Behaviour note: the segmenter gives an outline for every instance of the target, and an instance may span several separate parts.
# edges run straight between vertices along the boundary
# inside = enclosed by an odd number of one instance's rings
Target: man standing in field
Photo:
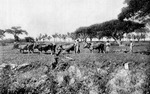
[[[80,46],[78,38],[75,42],[75,53],[80,53]]]
[[[106,52],[108,53],[110,50],[110,44],[108,40],[106,43]]]
[[[13,50],[14,49],[19,48],[19,43],[18,42],[14,42]]]
[[[133,50],[133,41],[130,41],[130,51],[132,54]]]
[[[93,52],[93,48],[94,44],[92,41],[90,48],[90,51]]]

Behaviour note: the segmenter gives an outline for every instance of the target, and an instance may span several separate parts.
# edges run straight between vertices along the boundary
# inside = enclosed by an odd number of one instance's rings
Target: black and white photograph
[[[150,0],[0,0],[0,94],[150,94]]]

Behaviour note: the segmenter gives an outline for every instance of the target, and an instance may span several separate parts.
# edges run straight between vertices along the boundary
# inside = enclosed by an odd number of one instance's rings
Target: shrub
[[[111,78],[108,83],[109,89],[110,94],[143,94],[143,86],[145,83],[146,76],[145,75],[143,71],[144,70],[137,69],[127,70],[123,68],[119,67],[121,68],[116,69],[111,75]]]
[[[14,43],[13,49],[15,49],[19,48],[19,43]]]
[[[0,77],[0,94],[9,94],[9,90],[12,82],[11,78],[12,79],[10,75],[11,75],[12,71],[11,70],[11,66],[7,65],[2,69]]]
[[[32,37],[25,37],[25,41],[28,42],[34,42],[34,38]]]
[[[2,46],[6,46],[7,44],[5,42],[1,42],[0,46],[1,45]]]

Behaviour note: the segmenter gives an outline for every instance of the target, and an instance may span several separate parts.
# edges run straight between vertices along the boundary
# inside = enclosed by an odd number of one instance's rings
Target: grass
[[[75,54],[72,52],[69,54],[61,55],[59,58],[59,67],[55,70],[50,70],[50,72],[46,73],[48,70],[46,65],[50,66],[55,61],[53,56],[49,54],[43,54],[45,53],[40,54],[36,53],[32,54],[23,54],[18,51],[20,50],[14,49],[12,51],[12,45],[5,46],[1,47],[1,58],[0,64],[4,63],[20,65],[21,64],[29,63],[31,66],[26,67],[21,69],[16,72],[12,71],[15,75],[10,74],[9,76],[2,72],[1,82],[6,82],[2,80],[6,80],[9,84],[5,84],[5,87],[9,88],[11,92],[17,92],[22,89],[28,94],[35,93],[39,94],[43,93],[44,94],[48,93],[57,94],[77,94],[79,93],[86,94],[89,92],[93,92],[103,94],[145,94],[149,94],[149,78],[150,74],[149,61],[149,55],[144,53],[149,51],[149,43],[136,43],[137,46],[134,47],[134,53],[115,52],[116,50],[121,49],[129,49],[128,45],[125,47],[111,46],[111,53],[98,53],[95,50],[93,54],[87,49],[83,49],[83,45],[81,45],[81,54]],[[131,70],[125,70],[123,65],[128,62],[132,63],[130,66]],[[74,74],[70,74],[69,70],[66,68],[70,68],[70,66],[75,67],[76,70],[73,71]],[[75,61],[66,61],[65,56],[72,57]],[[62,76],[62,81],[58,81]],[[72,84],[69,84],[71,80],[72,78]],[[1,87],[5,83],[2,83]]]

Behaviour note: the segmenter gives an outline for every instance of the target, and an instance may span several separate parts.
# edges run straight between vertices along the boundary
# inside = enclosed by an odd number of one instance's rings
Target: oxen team
[[[104,43],[94,43],[96,44],[92,43],[88,43],[86,42],[84,46],[84,48],[88,48],[90,51],[91,52],[95,51],[93,50],[98,50],[98,52],[104,53],[105,51],[105,47]]]
[[[55,54],[56,45],[52,43],[47,44],[35,43],[29,43],[25,45],[20,45],[19,48],[21,53],[24,53],[24,51],[28,51],[30,53],[34,53],[36,49],[41,53],[44,51],[46,53],[49,49],[53,55],[54,52]]]
[[[77,52],[76,49],[77,51],[76,47],[77,49],[76,45],[77,47],[76,43],[72,43],[67,45],[57,44],[57,45],[53,43],[41,44],[43,43],[29,43],[25,45],[20,45],[19,48],[21,53],[24,53],[25,51],[29,53],[34,53],[36,51],[40,52],[41,54],[42,52],[47,53],[49,51],[51,51],[51,54],[55,54],[59,50],[66,51],[64,52],[70,53],[71,51],[75,51],[75,53]],[[83,48],[87,48],[91,51],[89,52],[93,52],[95,50],[99,50],[97,51],[103,53],[107,52],[105,50],[105,44],[103,43],[91,43],[85,42]],[[80,47],[79,49],[80,45],[78,48],[78,49],[80,53]]]

